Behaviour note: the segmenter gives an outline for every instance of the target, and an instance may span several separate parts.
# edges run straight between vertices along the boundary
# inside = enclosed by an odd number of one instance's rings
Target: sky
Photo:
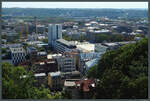
[[[2,2],[2,8],[10,8],[14,7],[25,8],[118,8],[116,9],[121,8],[127,9],[130,8],[134,8],[132,9],[136,8],[143,9],[148,9],[148,2]]]

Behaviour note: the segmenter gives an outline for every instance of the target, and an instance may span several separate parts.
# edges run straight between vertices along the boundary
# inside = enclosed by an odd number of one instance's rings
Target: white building
[[[95,45],[90,43],[83,43],[76,45],[78,50],[80,50],[82,52],[94,52]]]
[[[17,46],[12,46],[11,48],[10,46],[11,54],[11,58],[12,64],[16,65],[19,64],[19,63],[24,61],[25,60],[26,52],[23,47]]]
[[[48,44],[53,47],[55,43],[55,42],[57,39],[61,39],[62,37],[62,25],[60,24],[49,24],[48,29]]]

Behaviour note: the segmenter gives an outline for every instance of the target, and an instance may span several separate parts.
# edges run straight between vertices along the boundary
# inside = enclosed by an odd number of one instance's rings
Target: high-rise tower
[[[62,25],[60,24],[49,24],[48,29],[48,44],[53,47],[55,43],[55,42],[57,39],[61,39],[62,37]]]

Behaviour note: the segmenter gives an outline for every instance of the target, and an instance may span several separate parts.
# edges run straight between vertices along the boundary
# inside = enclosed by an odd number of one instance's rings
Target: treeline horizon
[[[131,18],[144,18],[148,17],[148,10],[146,9],[124,9],[120,8],[122,9],[108,8],[2,8],[2,15],[6,15],[19,16],[23,15],[26,16],[39,16],[39,17],[43,16],[47,17],[46,16],[52,17],[56,16],[61,17],[101,17],[116,18],[120,17]]]

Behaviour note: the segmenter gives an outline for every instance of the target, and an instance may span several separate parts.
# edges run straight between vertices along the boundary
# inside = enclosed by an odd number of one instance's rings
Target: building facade
[[[71,72],[76,70],[76,59],[73,57],[69,57],[63,56],[58,58],[57,57],[58,69],[62,72]]]
[[[76,47],[76,46],[70,43],[70,42],[63,39],[59,39],[57,40],[56,40],[54,48],[57,52],[63,53],[66,52],[70,52],[75,51]]]
[[[13,46],[14,47],[10,47],[11,54],[11,58],[12,64],[17,65],[25,60],[26,54],[26,52],[23,47]]]
[[[62,88],[61,75],[60,71],[56,72],[52,72],[48,73],[48,84],[51,90],[55,91],[63,89]]]

